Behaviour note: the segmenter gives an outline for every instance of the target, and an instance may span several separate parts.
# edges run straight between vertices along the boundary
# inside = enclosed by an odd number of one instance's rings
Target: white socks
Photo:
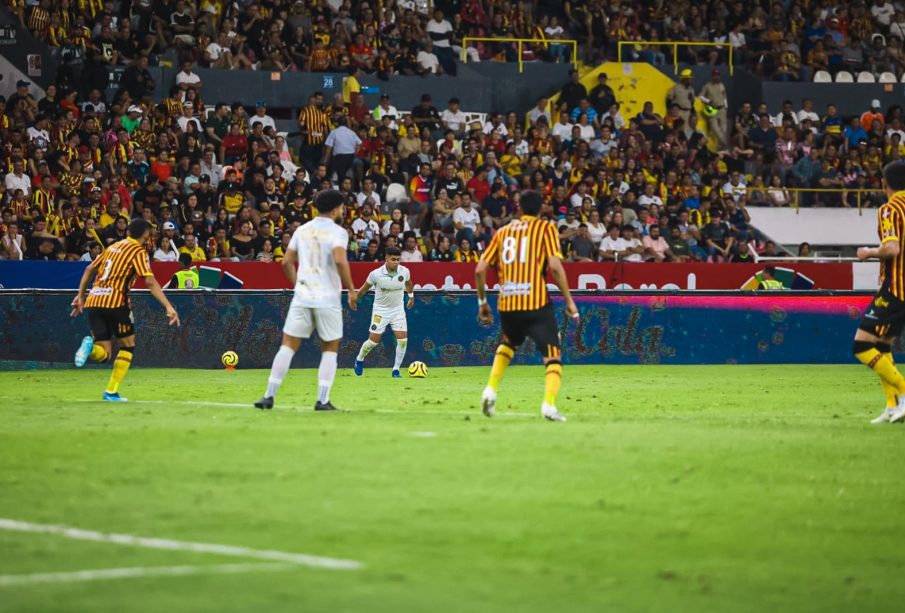
[[[401,366],[406,352],[407,344],[407,339],[397,339],[397,344],[395,354],[394,370],[399,370]]]
[[[363,361],[365,358],[378,344],[373,342],[369,338],[364,341],[361,347],[357,357],[357,361]]]
[[[278,390],[290,367],[294,352],[295,351],[282,344],[274,358],[265,396],[267,398],[274,398]],[[334,356],[334,373],[335,371],[335,353]]]
[[[337,367],[337,352],[323,352],[318,371],[318,402],[324,404],[329,402],[329,396],[332,385],[335,378]]]

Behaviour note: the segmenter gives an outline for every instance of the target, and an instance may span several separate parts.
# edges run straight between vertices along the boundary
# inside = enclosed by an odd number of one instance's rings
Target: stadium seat
[[[398,183],[392,183],[387,187],[386,198],[386,202],[404,202],[408,199],[406,194],[406,190],[404,186]]]
[[[827,71],[823,70],[817,70],[814,75],[813,82],[818,83],[832,83],[832,78],[831,74]]]
[[[896,83],[897,81],[895,74],[891,72],[884,72],[879,75],[878,82],[881,83]]]
[[[846,71],[841,71],[837,73],[835,80],[836,83],[854,83],[854,78],[852,74]]]
[[[857,79],[857,83],[876,83],[876,78],[872,72],[863,71],[858,74]]]

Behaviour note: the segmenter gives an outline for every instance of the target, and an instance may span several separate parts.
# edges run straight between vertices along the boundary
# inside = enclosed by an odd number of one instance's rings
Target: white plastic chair
[[[876,78],[874,74],[866,71],[863,71],[858,74],[857,79],[857,83],[876,83]]]
[[[828,71],[822,70],[817,70],[814,75],[813,82],[818,83],[832,83],[832,75]]]
[[[854,83],[854,78],[852,74],[846,71],[841,71],[836,74],[835,83]]]
[[[404,202],[408,199],[405,187],[401,184],[397,183],[392,183],[388,185],[386,193],[386,201],[389,203],[393,203]]]
[[[881,83],[896,83],[897,81],[895,74],[891,72],[884,72],[879,75],[878,82]]]

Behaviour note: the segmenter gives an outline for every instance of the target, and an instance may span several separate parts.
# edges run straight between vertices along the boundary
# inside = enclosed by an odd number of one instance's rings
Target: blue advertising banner
[[[576,295],[581,317],[578,323],[567,321],[559,302],[555,300],[565,363],[578,364],[692,364],[851,363],[851,338],[870,296],[855,294],[715,294],[632,294]],[[141,356],[135,366],[217,368],[223,351],[236,350],[242,368],[268,368],[280,340],[283,321],[292,294],[278,291],[186,291],[168,293],[182,320],[181,328],[168,327],[162,309],[147,292],[133,292],[133,307]],[[37,291],[15,292],[0,292],[0,365],[5,368],[52,363],[70,363],[81,337],[88,333],[87,317],[69,318],[72,292]],[[489,365],[499,338],[499,317],[488,327],[476,321],[477,303],[472,293],[418,292],[415,307],[407,313],[410,339],[407,360],[421,360],[432,366]],[[344,337],[340,353],[340,365],[350,367],[359,346],[367,335],[373,295],[362,298],[357,312],[344,309]],[[368,358],[371,366],[390,367],[395,342],[389,333]],[[316,342],[304,342],[293,363],[297,367],[317,367],[319,356]],[[518,354],[515,363],[540,363],[530,340]]]

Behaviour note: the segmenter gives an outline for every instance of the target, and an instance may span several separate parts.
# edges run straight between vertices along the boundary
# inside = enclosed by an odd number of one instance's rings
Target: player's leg
[[[309,338],[314,328],[314,321],[310,310],[297,304],[294,299],[288,311],[283,330],[282,343],[274,358],[271,369],[266,390],[263,397],[253,405],[258,409],[271,409],[274,403],[274,399],[291,365],[292,358],[298,349],[303,338]]]
[[[388,321],[383,317],[375,313],[372,313],[371,323],[369,327],[369,335],[362,345],[354,363],[354,373],[359,376],[363,375],[364,361],[365,357],[380,343],[381,337],[387,325]]]
[[[890,413],[894,412],[898,404],[898,391],[892,386],[881,379],[881,384],[886,398],[885,411]],[[887,342],[885,337],[875,344],[878,351],[886,356],[895,365],[894,357],[892,354],[892,341]]]
[[[514,356],[516,350],[523,342],[525,337],[523,317],[523,313],[515,312],[501,312],[500,317],[502,333],[502,339],[496,350],[491,370],[487,384],[482,394],[482,411],[485,416],[492,417],[495,412],[495,404],[498,388],[505,371]]]
[[[84,337],[74,357],[74,363],[77,368],[82,368],[89,359],[98,363],[107,361],[111,353],[111,340],[114,330],[101,310],[96,308],[90,308],[85,310],[88,317],[91,334]]]
[[[338,305],[333,307],[315,309],[315,319],[318,335],[321,340],[321,359],[318,370],[318,398],[314,408],[319,411],[330,410],[336,410],[335,406],[330,402],[330,392],[336,375],[338,353],[343,330],[342,309]]]
[[[865,315],[855,335],[853,345],[853,354],[859,361],[873,370],[878,376],[884,386],[884,392],[888,386],[890,391],[894,390],[899,398],[895,411],[884,411],[881,415],[874,419],[872,423],[884,423],[893,419],[902,409],[902,414],[899,419],[905,416],[905,380],[899,372],[891,358],[891,354],[880,350],[886,348],[887,339],[895,338],[894,334],[887,336],[891,331],[889,323],[883,320],[888,318],[884,308],[878,306],[879,301],[886,298],[879,296],[872,303],[871,307]],[[880,342],[881,348],[876,347]]]
[[[552,304],[538,311],[535,319],[531,324],[528,330],[529,337],[533,339],[542,355],[545,368],[545,376],[544,397],[541,408],[542,416],[552,421],[566,421],[566,418],[559,413],[556,406],[557,398],[562,382],[562,366],[560,342],[558,331]]]
[[[104,391],[103,400],[118,402],[127,401],[119,395],[119,387],[129,371],[135,351],[136,343],[134,325],[131,309],[125,306],[117,309],[109,309],[107,315],[108,320],[112,320],[114,334],[119,342],[119,348],[114,359],[112,372]]]
[[[392,372],[392,377],[397,378],[401,378],[400,371],[407,348],[407,322],[404,312],[393,319],[391,324],[394,335],[396,339],[396,346],[394,364]]]

